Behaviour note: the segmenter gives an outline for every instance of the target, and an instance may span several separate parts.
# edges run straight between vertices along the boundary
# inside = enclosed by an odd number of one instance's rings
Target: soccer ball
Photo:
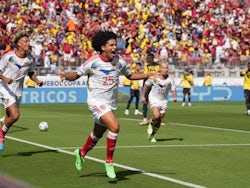
[[[250,115],[250,110],[247,110],[246,113],[246,115]]]
[[[48,130],[48,123],[43,121],[44,122],[40,122],[38,128],[39,126],[40,131],[44,131]]]

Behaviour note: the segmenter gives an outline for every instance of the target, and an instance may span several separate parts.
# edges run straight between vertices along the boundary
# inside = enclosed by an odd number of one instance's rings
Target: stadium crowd
[[[36,60],[36,65],[42,67],[47,55],[52,65],[77,66],[84,60],[92,56],[94,52],[91,46],[90,40],[96,30],[111,30],[118,34],[118,47],[120,52],[129,62],[138,60],[143,61],[147,53],[154,53],[157,62],[169,58],[170,63],[179,66],[193,65],[198,66],[205,66],[220,63],[228,65],[245,65],[249,58],[250,52],[250,7],[240,1],[234,0],[121,0],[65,0],[4,0],[0,5],[0,44],[1,54],[11,50],[13,38],[16,33],[24,31],[32,33],[31,42],[32,54]]]

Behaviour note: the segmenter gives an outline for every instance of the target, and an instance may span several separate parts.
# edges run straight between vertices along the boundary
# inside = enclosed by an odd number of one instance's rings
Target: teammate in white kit
[[[174,102],[176,102],[177,101],[176,96],[176,87],[173,79],[168,76],[168,63],[161,63],[160,65],[159,74],[154,79],[148,78],[143,87],[142,96],[142,101],[144,102],[146,101],[145,94],[147,90],[147,88],[152,86],[152,88],[149,94],[149,101],[152,114],[151,121],[151,122],[148,126],[147,133],[148,131],[148,140],[152,142],[156,142],[156,140],[154,137],[155,134],[158,130],[161,124],[162,120],[162,119],[165,115],[167,108],[168,99],[167,99],[169,91],[173,92],[172,93]]]
[[[108,129],[107,140],[106,161],[105,165],[106,175],[110,178],[116,178],[113,163],[113,156],[120,127],[120,125],[113,111],[117,109],[117,100],[119,76],[121,74],[125,75],[128,79],[135,80],[148,78],[151,73],[147,75],[139,73],[132,73],[128,64],[120,57],[116,55],[117,49],[117,35],[110,31],[98,31],[92,39],[92,46],[98,54],[95,55],[82,64],[77,70],[73,72],[65,73],[64,68],[61,69],[60,76],[62,80],[66,80],[73,81],[84,75],[88,75],[88,97],[87,102],[90,110],[94,118],[94,127],[86,142],[81,149],[76,149],[75,151],[76,160],[75,165],[77,169],[81,171],[85,155],[96,145],[98,141]]]
[[[24,80],[27,74],[37,85],[42,86],[44,81],[39,80],[34,72],[34,61],[33,57],[29,54],[30,48],[29,41],[29,37],[27,33],[22,33],[17,35],[14,41],[16,46],[16,50],[9,52],[2,56],[0,63],[0,95],[3,104],[6,109],[6,113],[4,118],[2,124],[0,131],[0,151],[4,150],[4,143],[5,135],[9,129],[19,118],[20,114],[19,109],[19,105],[21,100]]]

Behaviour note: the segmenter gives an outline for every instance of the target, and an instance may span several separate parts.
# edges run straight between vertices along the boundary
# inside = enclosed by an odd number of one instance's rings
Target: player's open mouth
[[[116,50],[112,50],[112,54],[116,55],[114,54],[116,54]]]

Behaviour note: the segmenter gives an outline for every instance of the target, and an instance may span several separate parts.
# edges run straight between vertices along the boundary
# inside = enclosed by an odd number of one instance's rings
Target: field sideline
[[[0,172],[24,181],[36,187],[87,187],[91,186],[106,187],[114,186],[119,187],[223,187],[246,187],[250,184],[249,169],[249,156],[250,137],[249,116],[244,115],[244,103],[240,102],[231,103],[223,102],[221,103],[194,103],[192,108],[186,107],[182,108],[179,103],[169,103],[168,115],[165,119],[166,125],[161,127],[156,137],[158,143],[151,143],[146,140],[146,126],[138,126],[141,117],[135,115],[125,116],[124,112],[125,104],[121,103],[116,113],[121,124],[121,130],[115,155],[115,163],[118,180],[111,181],[106,177],[103,165],[105,157],[105,139],[100,140],[95,149],[87,154],[86,167],[82,172],[77,172],[74,168],[73,150],[82,145],[92,128],[92,119],[85,104],[37,105],[21,105],[22,116],[9,133],[6,140],[6,150],[0,153]],[[40,121],[46,120],[49,124],[49,132],[40,132],[37,127]],[[65,169],[65,175],[59,173],[62,169]],[[131,113],[134,108],[131,104]],[[61,165],[53,165],[58,163]]]

